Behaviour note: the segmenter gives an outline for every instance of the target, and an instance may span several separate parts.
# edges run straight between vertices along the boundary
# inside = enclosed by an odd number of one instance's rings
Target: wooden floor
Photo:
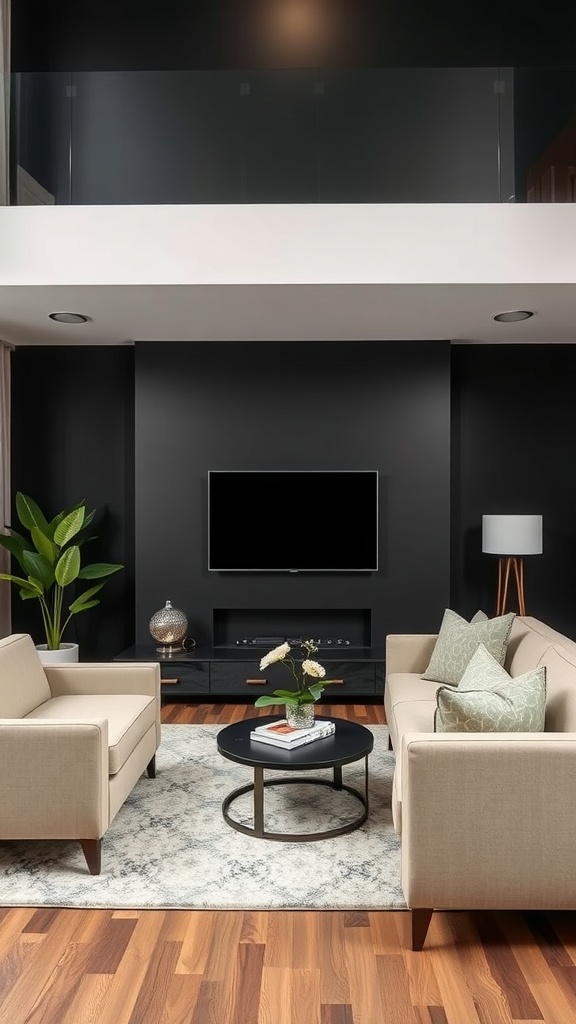
[[[502,1024],[543,1021],[549,1024],[576,1024],[576,913],[435,913],[424,951],[415,954],[403,946],[403,929],[407,916],[401,912],[326,912],[94,911],[11,909],[0,909],[0,1024]],[[168,705],[163,710],[164,722],[226,723],[255,714],[253,706]],[[381,706],[323,706],[320,713],[346,715],[366,724],[383,722]]]

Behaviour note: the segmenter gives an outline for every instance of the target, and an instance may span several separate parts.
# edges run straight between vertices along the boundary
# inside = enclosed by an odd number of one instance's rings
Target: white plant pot
[[[46,644],[39,644],[35,645],[42,663],[47,664],[74,663],[79,661],[79,645],[75,643],[63,643],[58,650],[48,650]]]

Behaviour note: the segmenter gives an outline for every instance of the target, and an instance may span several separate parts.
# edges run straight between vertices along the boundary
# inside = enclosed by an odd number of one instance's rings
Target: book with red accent
[[[249,734],[252,741],[267,743],[285,749],[293,749],[302,745],[331,736],[335,731],[335,722],[325,720],[316,722],[310,728],[297,728],[290,726],[287,720],[283,719],[263,726],[258,726]]]

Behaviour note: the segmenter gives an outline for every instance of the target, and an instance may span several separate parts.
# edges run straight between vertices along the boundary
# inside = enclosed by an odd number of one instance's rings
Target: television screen
[[[377,571],[378,565],[378,471],[218,471],[208,473],[208,568],[212,571]]]

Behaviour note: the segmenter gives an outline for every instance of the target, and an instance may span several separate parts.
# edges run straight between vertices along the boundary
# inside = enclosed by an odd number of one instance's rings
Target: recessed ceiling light
[[[524,320],[530,318],[535,314],[531,311],[523,310],[513,310],[500,313],[493,317],[494,320],[500,322],[512,322]]]
[[[90,318],[87,316],[79,313],[69,312],[54,312],[49,314],[49,318],[58,322],[70,324],[78,324],[87,322]]]

